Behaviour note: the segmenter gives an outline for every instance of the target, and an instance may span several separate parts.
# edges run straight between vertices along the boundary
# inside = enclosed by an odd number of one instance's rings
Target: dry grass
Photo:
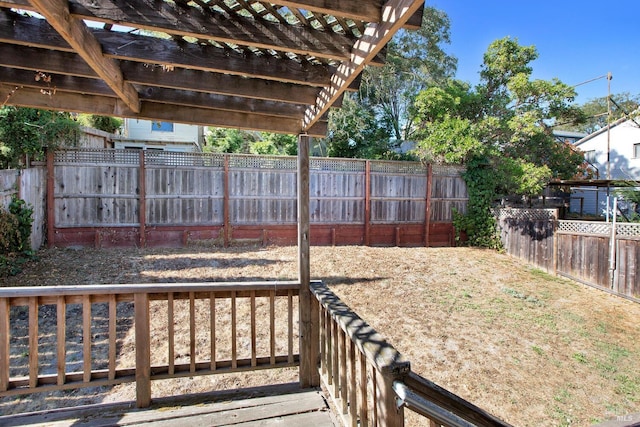
[[[325,281],[347,303],[411,360],[413,370],[515,425],[585,425],[614,416],[640,411],[640,328],[636,325],[640,314],[640,305],[567,280],[558,279],[527,267],[508,256],[489,251],[464,248],[446,249],[414,248],[312,247],[312,276]],[[8,286],[103,283],[172,282],[277,279],[297,278],[296,247],[231,249],[191,248],[179,250],[85,250],[55,249],[42,252],[41,260],[21,275],[5,281]],[[295,369],[283,372],[263,371],[249,375],[216,376],[154,383],[154,396],[257,384],[261,382],[296,380]],[[47,403],[37,396],[24,396],[19,401],[4,399],[0,401],[0,412],[46,406],[73,399],[80,403],[134,398],[131,384],[107,390],[88,390],[54,394]]]

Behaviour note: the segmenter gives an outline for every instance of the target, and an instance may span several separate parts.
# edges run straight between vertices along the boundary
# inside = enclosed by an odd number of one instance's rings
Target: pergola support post
[[[298,164],[297,197],[298,243],[298,265],[300,286],[299,299],[300,341],[300,385],[303,388],[320,386],[320,378],[318,370],[319,342],[319,308],[317,299],[311,294],[310,287],[310,225],[309,202],[309,151],[311,139],[308,135],[300,135],[298,141]]]

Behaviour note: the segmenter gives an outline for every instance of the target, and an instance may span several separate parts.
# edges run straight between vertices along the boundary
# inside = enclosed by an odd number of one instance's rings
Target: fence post
[[[364,242],[365,246],[370,246],[370,228],[371,206],[371,164],[370,160],[365,160],[365,198],[364,217],[365,237]]]
[[[224,154],[224,169],[223,184],[224,188],[223,201],[223,243],[224,247],[228,247],[230,243],[231,232],[230,227],[230,193],[229,186],[230,178],[229,174],[230,164],[230,158],[229,154]]]
[[[142,248],[146,247],[146,179],[145,156],[144,150],[140,150],[139,157],[139,214],[139,241]]]
[[[51,249],[54,245],[54,240],[55,236],[54,232],[55,222],[55,204],[54,193],[55,189],[54,182],[55,177],[54,174],[54,150],[47,150],[46,155],[46,166],[47,170],[46,175],[46,210],[47,232],[47,246]]]
[[[430,228],[431,212],[432,184],[433,172],[432,165],[430,162],[427,166],[427,176],[426,195],[425,202],[426,200],[425,211],[425,247],[430,247]]]
[[[136,404],[138,408],[144,408],[150,406],[151,400],[151,383],[150,376],[151,372],[150,361],[150,326],[149,303],[148,294],[144,293],[135,293],[134,298],[135,325],[136,361],[135,380],[136,378]]]
[[[387,427],[404,427],[404,406],[398,406],[395,392],[393,389],[393,383],[397,378],[389,375],[385,375],[375,368],[375,395],[377,407],[377,425]]]
[[[553,226],[552,224],[553,229],[552,233],[553,245],[553,252],[552,257],[553,255],[552,265],[553,273],[556,277],[558,274],[558,236],[557,232],[559,223],[559,209],[555,208],[553,215],[554,216],[553,221]]]

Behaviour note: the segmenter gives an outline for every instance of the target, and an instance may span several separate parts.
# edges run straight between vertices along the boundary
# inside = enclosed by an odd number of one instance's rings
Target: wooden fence
[[[159,152],[135,150],[83,150],[52,152],[48,158],[48,242],[53,245],[89,245],[99,247],[135,245],[144,246],[182,246],[194,241],[207,241],[225,246],[245,242],[292,244],[297,240],[297,162],[295,157],[258,156]],[[310,201],[311,239],[313,244],[351,244],[417,246],[447,246],[453,244],[452,210],[465,211],[467,199],[466,187],[458,167],[427,166],[413,162],[393,162],[324,158],[312,158],[310,162]]]
[[[557,220],[557,210],[547,209],[500,209],[495,211],[503,245],[508,253],[548,272],[570,278],[599,288],[618,295],[640,301],[640,224],[626,223],[617,223],[614,230],[613,223]]]
[[[26,201],[33,210],[33,220],[31,234],[31,247],[37,249],[41,247],[44,241],[46,207],[45,204],[46,200],[45,193],[46,189],[45,182],[45,176],[46,170],[41,167],[36,167],[32,168],[19,170],[0,170],[0,209],[7,209],[13,197],[16,196]]]

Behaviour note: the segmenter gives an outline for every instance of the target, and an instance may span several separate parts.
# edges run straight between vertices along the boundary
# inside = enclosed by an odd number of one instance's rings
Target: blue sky
[[[566,84],[574,85],[612,72],[611,93],[629,92],[634,95],[640,94],[640,0],[611,0],[607,1],[583,0],[482,0],[427,0],[426,5],[435,7],[446,12],[451,20],[451,34],[452,42],[445,50],[458,58],[458,78],[474,84],[478,82],[480,67],[484,52],[492,41],[507,36],[516,37],[521,45],[535,45],[540,57],[533,64],[533,77],[541,79],[558,78]],[[591,99],[607,95],[607,80],[603,78],[577,87],[578,94],[577,103],[583,103]]]

